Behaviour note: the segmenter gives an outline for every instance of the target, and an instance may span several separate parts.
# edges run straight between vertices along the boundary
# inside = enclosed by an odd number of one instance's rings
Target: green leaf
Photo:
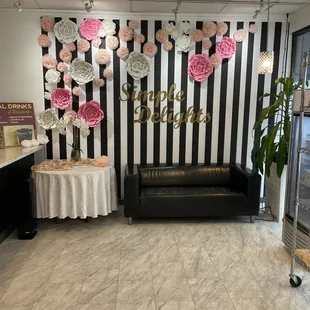
[[[284,167],[285,163],[286,153],[286,142],[284,136],[283,136],[280,138],[278,151],[277,164],[277,174],[279,178],[281,177]]]
[[[278,123],[273,127],[267,137],[268,141],[267,143],[266,154],[265,168],[267,177],[271,176],[270,175],[270,168],[272,164],[273,159],[275,150],[275,142],[274,142],[280,123]]]

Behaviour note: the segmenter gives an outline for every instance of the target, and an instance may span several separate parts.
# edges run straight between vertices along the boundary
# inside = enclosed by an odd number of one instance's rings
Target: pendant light
[[[273,73],[274,59],[274,52],[268,50],[268,41],[269,21],[269,14],[270,4],[270,0],[268,0],[268,13],[267,32],[267,51],[260,52],[258,67],[258,74],[271,74]]]

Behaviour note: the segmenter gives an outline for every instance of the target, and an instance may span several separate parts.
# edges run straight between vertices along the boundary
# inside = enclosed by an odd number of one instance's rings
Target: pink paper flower
[[[120,47],[117,51],[117,56],[122,60],[127,60],[127,59],[129,56],[129,52],[128,48],[124,47]]]
[[[72,59],[72,54],[68,48],[65,48],[61,50],[59,54],[61,60],[66,63],[70,63]]]
[[[195,29],[191,31],[190,36],[192,41],[195,42],[201,42],[203,38],[203,34],[202,30],[198,29]]]
[[[75,43],[71,43],[67,44],[67,49],[70,49],[68,50],[72,52],[76,50],[76,46]]]
[[[78,47],[78,51],[82,53],[84,53],[88,52],[90,48],[90,44],[87,40],[83,39],[79,41],[77,47]]]
[[[102,156],[97,158],[96,157],[94,164],[97,167],[108,167],[112,164],[111,163],[108,157],[106,156]]]
[[[102,87],[105,85],[105,81],[102,79],[95,79],[94,82],[96,86],[101,88]]]
[[[92,40],[92,43],[93,47],[98,48],[101,46],[102,42],[103,41],[99,38],[97,39]]]
[[[217,31],[217,25],[213,22],[209,22],[203,26],[202,30],[205,37],[210,38],[214,36],[215,36],[215,35]]]
[[[39,36],[37,40],[38,45],[41,47],[51,47],[52,43],[48,36],[44,34],[43,34]]]
[[[222,57],[216,53],[214,53],[214,54],[210,56],[210,59],[213,67],[216,68],[220,67],[222,63]]]
[[[103,72],[103,76],[106,78],[111,78],[113,74],[112,70],[107,68],[107,70],[106,68]]]
[[[99,103],[95,101],[91,101],[89,102],[84,103],[86,104],[81,105],[78,111],[78,117],[84,119],[85,119],[86,123],[91,127],[96,127],[101,121],[104,117],[104,114],[100,107]]]
[[[106,64],[110,62],[110,54],[107,50],[103,49],[100,49],[97,53],[95,57],[97,64],[102,65],[102,64]]]
[[[120,40],[125,42],[129,41],[133,39],[134,32],[133,31],[130,27],[126,26],[124,26],[120,28],[119,32],[119,36]]]
[[[67,73],[65,74],[63,79],[66,84],[68,84],[72,82],[72,78],[70,74],[71,73]]]
[[[173,47],[173,46],[172,42],[168,41],[166,41],[163,45],[164,50],[167,52],[171,51]]]
[[[194,55],[189,58],[188,71],[189,76],[193,78],[196,82],[201,82],[207,79],[213,72],[213,67],[211,61],[207,55],[205,54],[196,54],[198,55]]]
[[[228,25],[226,23],[220,22],[217,25],[217,29],[216,33],[218,36],[222,36],[227,33],[228,29]]]
[[[137,34],[135,38],[135,41],[140,44],[144,43],[145,41],[145,36],[142,34]]]
[[[254,34],[255,33],[257,32],[258,28],[255,24],[251,24],[249,27],[249,32]]]
[[[59,64],[58,62],[57,69],[59,72],[65,72],[67,68],[66,64],[64,62],[60,62]]]
[[[210,39],[208,38],[207,38],[203,40],[202,43],[204,49],[208,50],[212,47],[212,43]]]
[[[119,41],[117,37],[113,36],[108,36],[106,39],[106,44],[109,49],[114,50],[118,47],[119,43]]]
[[[65,112],[63,117],[70,123],[72,123],[77,117],[77,113],[74,111],[73,110]]]
[[[49,32],[53,32],[55,23],[55,19],[53,17],[49,16],[43,16],[41,19],[41,27],[44,31]]]
[[[156,33],[156,40],[161,43],[163,44],[164,43],[167,41],[168,41],[168,35],[165,29],[159,29]]]
[[[228,37],[224,37],[216,46],[216,53],[223,58],[229,58],[233,56],[236,51],[236,43],[233,39]]]
[[[134,30],[138,28],[138,22],[134,20],[130,20],[128,24],[129,27]]]
[[[151,57],[151,58],[155,56],[158,51],[158,50],[157,46],[153,43],[151,42],[147,42],[143,47],[143,51],[145,56]]]
[[[236,30],[233,36],[234,40],[239,43],[244,41],[246,36],[246,34],[244,30],[242,29],[238,29],[240,30]]]
[[[82,89],[79,87],[74,87],[72,91],[72,93],[76,96],[80,96],[82,93]]]
[[[79,29],[81,36],[90,41],[95,39],[99,38],[99,31],[100,31],[102,26],[102,22],[101,21],[97,19],[89,18],[90,19],[86,19],[80,24]]]
[[[47,54],[43,56],[42,57],[42,63],[44,67],[45,68],[49,70],[50,69],[56,69],[57,65],[57,60],[52,56],[48,54]]]
[[[72,96],[71,92],[67,89],[63,88],[56,88],[52,90],[51,95],[51,104],[55,107],[61,110],[63,110],[71,106],[72,102]]]

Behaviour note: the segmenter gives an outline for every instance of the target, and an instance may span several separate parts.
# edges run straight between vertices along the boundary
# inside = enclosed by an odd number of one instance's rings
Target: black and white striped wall
[[[111,62],[109,66],[114,72],[113,79],[107,81],[105,86],[99,90],[90,83],[82,87],[86,96],[74,97],[73,109],[77,110],[80,105],[90,100],[98,100],[105,114],[105,118],[101,125],[91,131],[91,135],[86,139],[81,138],[81,147],[87,157],[93,158],[102,155],[107,155],[114,163],[118,177],[119,192],[121,193],[124,173],[124,168],[127,163],[166,163],[170,164],[199,163],[227,163],[232,162],[241,163],[251,168],[251,152],[253,145],[252,127],[262,108],[270,104],[269,99],[265,98],[263,103],[259,103],[258,99],[264,92],[275,92],[273,81],[281,75],[286,26],[284,22],[270,22],[269,34],[267,43],[267,22],[256,22],[259,30],[255,35],[248,33],[245,42],[237,44],[237,51],[234,57],[225,63],[210,76],[207,81],[200,83],[191,81],[187,75],[188,58],[195,53],[208,52],[203,50],[201,43],[196,43],[195,49],[187,53],[178,54],[174,49],[168,53],[163,50],[161,44],[155,41],[155,32],[168,22],[168,20],[139,20],[141,27],[137,31],[145,35],[147,41],[156,42],[159,51],[154,58],[150,59],[151,72],[148,77],[136,82],[127,74],[124,62],[118,58],[115,51],[111,51]],[[206,124],[183,123],[180,128],[175,129],[172,123],[133,123],[138,116],[134,114],[134,109],[142,104],[147,105],[154,114],[166,106],[175,113],[184,112],[192,105],[197,112],[200,108],[211,114],[211,121]],[[125,82],[137,86],[136,91],[143,90],[151,91],[168,90],[172,84],[176,84],[175,93],[182,90],[186,99],[181,102],[164,101],[156,108],[154,102],[146,102],[120,101],[121,87]],[[48,146],[48,158],[70,158],[70,147],[67,143],[72,143],[72,135],[69,130],[67,137],[49,133],[51,142]],[[259,53],[268,47],[275,51],[275,66],[273,75],[257,75]],[[96,75],[102,77],[104,66],[98,66],[95,62],[96,48],[92,47],[85,55],[75,51],[74,57],[78,57],[94,64]],[[248,29],[250,21],[228,21],[229,29],[227,36],[232,36],[236,29]],[[56,40],[53,33],[48,33],[53,43],[51,49],[43,48],[43,54],[50,53],[58,58],[59,51],[64,47]],[[130,51],[142,52],[143,46],[132,41],[127,43],[121,42],[121,46],[127,46]],[[114,19],[118,29],[127,23],[127,19]],[[190,22],[193,28],[202,28],[203,20]],[[220,41],[221,37],[212,37],[213,46],[208,53],[214,53],[216,41]],[[50,107],[50,102],[46,100],[42,110]],[[83,18],[69,18],[79,24]],[[103,40],[101,48],[105,48],[105,40]],[[75,87],[74,81],[70,87]],[[63,87],[60,81],[59,87]],[[64,112],[60,111],[60,117]]]

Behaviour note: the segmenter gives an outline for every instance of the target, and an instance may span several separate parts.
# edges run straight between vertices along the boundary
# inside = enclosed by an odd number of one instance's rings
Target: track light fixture
[[[94,0],[87,0],[89,1],[84,1],[85,9],[87,12],[91,12],[94,6]]]
[[[21,12],[22,10],[22,4],[24,3],[23,0],[19,0],[14,2],[14,6],[18,12]]]

